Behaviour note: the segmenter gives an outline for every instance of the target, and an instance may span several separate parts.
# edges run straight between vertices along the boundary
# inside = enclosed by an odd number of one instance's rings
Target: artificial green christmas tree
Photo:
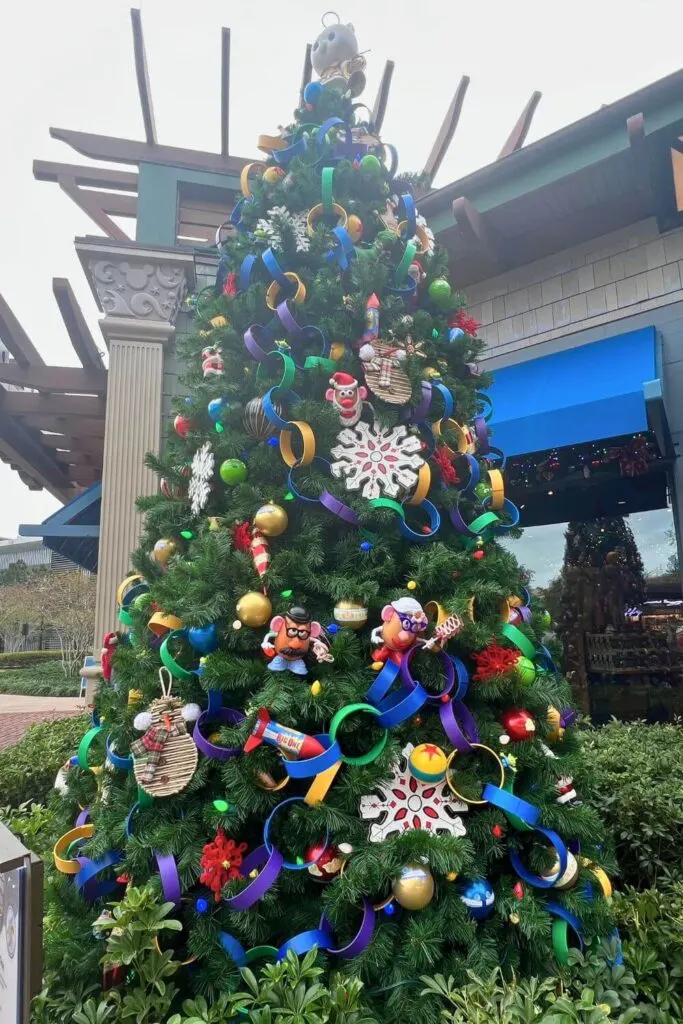
[[[519,513],[504,495],[504,457],[488,434],[491,405],[475,361],[482,345],[447,277],[447,259],[417,209],[412,177],[397,174],[397,153],[379,139],[355,103],[365,66],[350,26],[333,26],[317,39],[312,60],[322,79],[309,84],[292,123],[277,136],[258,139],[264,157],[242,171],[242,196],[220,234],[216,288],[191,298],[196,330],[182,342],[184,392],[162,457],[149,459],[161,478],[160,494],[140,501],[146,525],[132,574],[118,590],[123,632],[96,701],[95,722],[69,771],[60,807],[66,830],[78,814],[80,831],[65,834],[58,851],[59,869],[78,873],[55,880],[60,936],[48,946],[53,969],[95,973],[105,942],[89,933],[105,899],[116,900],[127,883],[153,886],[177,907],[185,967],[174,979],[184,995],[234,989],[244,963],[317,946],[322,962],[362,977],[379,1020],[435,1022],[439,1009],[420,1000],[419,974],[436,971],[464,978],[466,969],[545,973],[554,959],[564,962],[575,931],[585,941],[611,932],[598,819],[580,800],[582,767],[565,684],[540,640],[548,619],[526,592],[527,576],[496,538],[515,528]]]

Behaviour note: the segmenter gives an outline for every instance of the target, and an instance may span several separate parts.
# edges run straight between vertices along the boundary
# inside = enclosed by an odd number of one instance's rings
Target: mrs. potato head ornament
[[[308,611],[300,606],[293,606],[283,615],[275,616],[270,623],[270,629],[261,645],[265,655],[272,658],[268,667],[272,671],[289,671],[302,676],[308,673],[305,658],[311,649],[318,659],[322,661],[319,651],[322,646],[327,653],[327,647],[319,639],[323,630],[321,624],[312,620]]]
[[[383,645],[372,654],[375,661],[382,662],[389,660],[400,666],[403,657],[418,641],[420,634],[425,632],[428,626],[427,616],[419,602],[413,598],[405,597],[394,601],[382,609],[382,625],[377,627],[371,633],[371,643],[379,643]]]
[[[367,398],[368,393],[366,388],[359,384],[358,380],[349,373],[340,371],[333,374],[329,381],[330,386],[325,393],[326,400],[332,403],[332,407],[338,415],[342,426],[350,427],[356,424],[360,419],[364,400]]]

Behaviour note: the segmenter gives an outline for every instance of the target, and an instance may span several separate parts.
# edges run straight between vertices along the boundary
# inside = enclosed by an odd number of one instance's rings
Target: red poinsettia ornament
[[[235,272],[231,272],[227,275],[223,289],[223,294],[232,297],[237,296],[237,275]]]
[[[442,479],[446,484],[453,485],[461,482],[452,460],[453,456],[445,445],[439,445],[436,449],[432,456],[432,461],[437,464],[441,472]]]
[[[474,681],[484,681],[490,678],[507,673],[514,669],[519,658],[519,653],[502,647],[492,642],[480,652],[475,652],[472,656],[477,665],[477,670],[473,677]]]
[[[476,336],[480,324],[472,317],[466,314],[464,310],[459,310],[449,322],[449,326],[461,329],[466,335]]]
[[[234,840],[226,838],[223,829],[219,827],[214,840],[204,846],[200,864],[203,870],[199,880],[212,890],[216,901],[220,901],[222,888],[228,881],[239,877],[244,854],[248,848],[246,843],[235,844]]]

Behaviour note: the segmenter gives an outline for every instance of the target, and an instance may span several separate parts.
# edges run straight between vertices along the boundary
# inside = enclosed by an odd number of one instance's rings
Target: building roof
[[[683,69],[649,85],[489,165],[420,198],[420,210],[451,254],[452,278],[463,286],[494,275],[655,214],[663,228],[673,226],[680,216],[675,197],[671,150],[683,129]]]

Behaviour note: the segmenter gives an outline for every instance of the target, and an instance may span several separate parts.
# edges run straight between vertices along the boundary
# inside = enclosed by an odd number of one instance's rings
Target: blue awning
[[[489,392],[493,405],[493,443],[509,457],[653,430],[663,456],[669,453],[670,445],[658,368],[657,336],[654,326],[642,329],[492,371],[494,382]]]
[[[102,484],[98,482],[90,487],[49,517],[41,525],[31,525],[23,524],[19,526],[19,536],[42,537],[44,545],[60,555],[91,572],[97,572]]]

